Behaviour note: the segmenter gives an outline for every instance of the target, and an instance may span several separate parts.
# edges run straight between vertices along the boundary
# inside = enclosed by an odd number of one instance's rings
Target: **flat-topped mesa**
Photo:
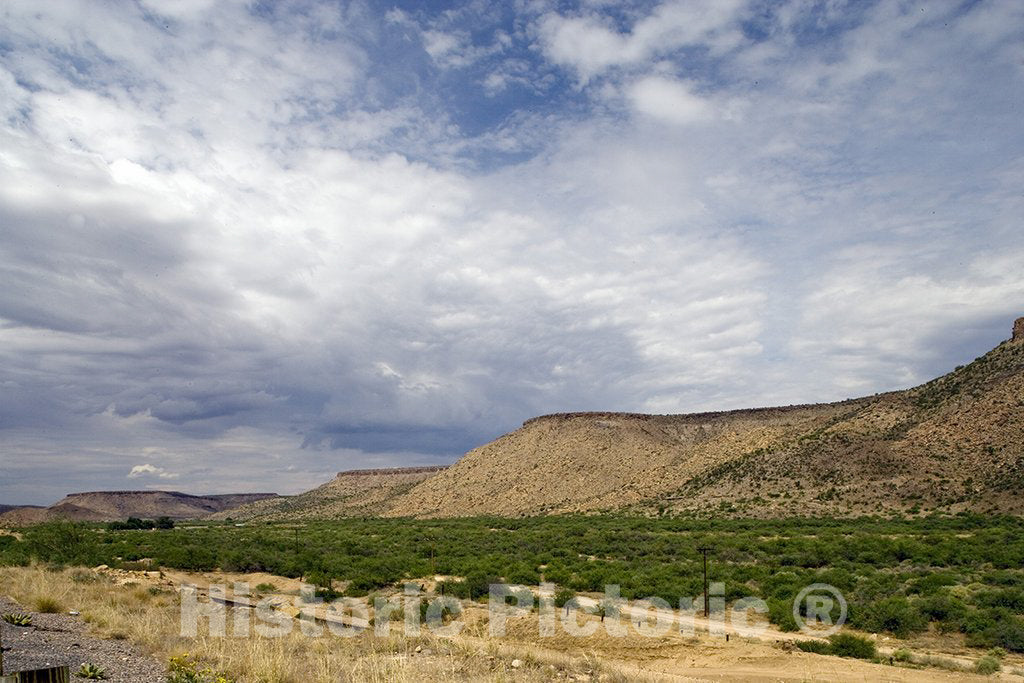
[[[406,467],[388,468],[358,469],[341,471],[337,473],[337,477],[354,476],[377,475],[391,475],[422,474],[442,471],[448,467],[447,465],[436,465],[434,466],[422,466]]]
[[[1016,342],[1024,342],[1024,316],[1015,320],[1011,341]]]
[[[679,421],[690,422],[721,418],[780,414],[810,410],[827,406],[852,405],[865,399],[853,398],[826,404],[796,404],[780,406],[771,406],[691,413],[669,414],[651,414],[626,412],[588,411],[553,413],[530,418],[523,422],[523,427],[542,422],[557,422],[577,419],[659,421]]]

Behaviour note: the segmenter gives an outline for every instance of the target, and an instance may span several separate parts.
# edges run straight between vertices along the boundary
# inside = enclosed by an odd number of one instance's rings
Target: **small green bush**
[[[899,648],[893,652],[892,659],[897,662],[905,663],[909,663],[913,661],[913,656],[911,651],[905,648]]]
[[[990,675],[996,673],[1001,670],[1001,663],[999,659],[990,655],[985,655],[976,661],[974,669],[976,673],[984,675]]]
[[[575,597],[575,592],[567,588],[559,588],[554,595],[554,603],[557,608],[562,608],[564,605]]]
[[[832,654],[831,644],[825,641],[809,640],[797,641],[796,645],[801,651],[812,653],[826,655]]]
[[[792,602],[787,600],[773,599],[768,600],[769,613],[768,617],[770,622],[778,627],[782,632],[797,632],[799,629],[792,612]]]
[[[874,642],[867,638],[847,633],[840,633],[829,636],[829,640],[831,647],[831,654],[838,656],[845,657],[863,659],[872,659],[876,657],[877,653],[876,647]]]

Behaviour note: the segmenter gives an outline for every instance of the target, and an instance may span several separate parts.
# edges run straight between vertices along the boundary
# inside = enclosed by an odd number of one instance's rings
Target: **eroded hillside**
[[[373,516],[382,514],[389,508],[395,498],[444,470],[444,466],[352,470],[339,472],[334,479],[315,489],[295,496],[288,496],[259,501],[211,516],[212,519],[261,520],[328,518],[344,516]]]
[[[520,515],[626,509],[643,512],[688,511],[697,514],[789,515],[794,514],[846,515],[925,510],[1024,512],[1018,492],[1024,485],[1024,325],[1018,320],[1013,338],[965,367],[914,389],[832,404],[687,415],[658,416],[608,413],[581,413],[544,416],[527,421],[522,428],[470,452],[452,467],[393,501],[386,514],[411,516]]]

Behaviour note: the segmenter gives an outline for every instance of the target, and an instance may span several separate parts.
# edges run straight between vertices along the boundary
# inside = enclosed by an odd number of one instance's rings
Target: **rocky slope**
[[[788,515],[799,514],[847,515],[937,510],[1024,513],[1020,492],[1024,486],[1024,318],[1015,324],[1014,337],[969,365],[917,388],[832,404],[687,415],[580,413],[544,416],[527,421],[521,429],[468,453],[458,463],[394,500],[385,514],[417,516],[518,515],[626,509],[641,512],[685,511],[696,514]]]
[[[70,494],[57,503],[47,508],[15,508],[0,515],[0,524],[10,525],[31,524],[53,519],[66,519],[80,521],[102,521],[123,520],[129,517],[147,518],[151,519],[164,516],[174,519],[196,519],[258,500],[278,497],[273,493],[229,494],[198,496],[169,491],[101,491]]]
[[[345,516],[375,516],[387,511],[395,498],[444,470],[445,466],[353,470],[340,472],[334,479],[315,489],[296,496],[287,496],[257,501],[237,508],[214,514],[211,519],[232,519],[242,521],[261,520],[326,518]]]

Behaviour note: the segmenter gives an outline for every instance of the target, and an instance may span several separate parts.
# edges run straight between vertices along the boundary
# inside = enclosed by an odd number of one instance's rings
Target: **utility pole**
[[[706,546],[697,547],[697,551],[703,554],[703,583],[704,605],[704,615],[706,619],[709,618],[709,593],[707,556],[708,552],[713,550],[713,548]]]

